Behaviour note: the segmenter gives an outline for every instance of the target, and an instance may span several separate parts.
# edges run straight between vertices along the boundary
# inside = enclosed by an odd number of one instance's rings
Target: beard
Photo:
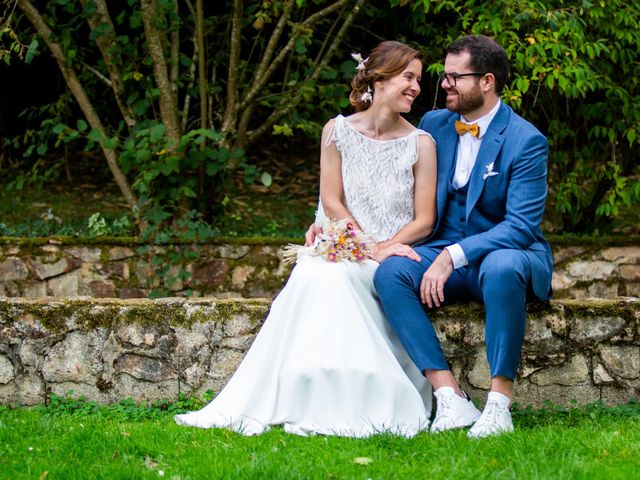
[[[451,98],[447,97],[446,104],[446,108],[450,111],[457,113],[463,116],[479,109],[483,106],[485,102],[478,84],[475,88],[468,93],[464,94],[454,88],[450,91],[455,91],[457,94],[455,98]]]

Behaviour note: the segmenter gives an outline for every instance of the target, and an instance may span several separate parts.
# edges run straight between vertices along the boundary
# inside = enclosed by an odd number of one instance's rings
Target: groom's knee
[[[409,262],[413,261],[405,257],[393,256],[384,260],[377,268],[374,278],[374,285],[379,293],[402,284],[412,283],[410,280],[410,266]]]
[[[509,290],[511,288],[526,289],[530,273],[530,268],[528,260],[525,253],[521,250],[513,249],[500,249],[492,252],[485,257],[480,267],[479,276],[480,285],[485,289],[494,286],[503,291]]]

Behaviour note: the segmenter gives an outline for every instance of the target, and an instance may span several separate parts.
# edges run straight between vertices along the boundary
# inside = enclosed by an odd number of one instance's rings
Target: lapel
[[[439,148],[438,153],[438,177],[437,200],[438,220],[442,219],[444,214],[448,191],[448,183],[455,165],[458,140],[458,135],[455,130],[455,121],[460,116],[454,113],[449,119],[444,126],[441,136],[439,136],[438,141]]]
[[[505,140],[504,132],[508,123],[510,115],[509,108],[502,104],[488,128],[486,133],[483,137],[476,161],[473,168],[469,182],[469,188],[467,196],[466,211],[467,220],[481,194],[485,184],[484,174],[488,172],[488,166],[493,162],[495,162]],[[494,166],[493,171],[500,172],[500,166]]]

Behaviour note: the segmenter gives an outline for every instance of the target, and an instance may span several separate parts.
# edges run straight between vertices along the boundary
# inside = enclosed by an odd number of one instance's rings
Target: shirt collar
[[[479,127],[479,134],[478,138],[482,138],[486,132],[491,122],[497,113],[502,103],[500,99],[489,113],[473,122],[467,121],[461,114],[460,119],[463,123],[469,124],[472,123],[477,123]]]

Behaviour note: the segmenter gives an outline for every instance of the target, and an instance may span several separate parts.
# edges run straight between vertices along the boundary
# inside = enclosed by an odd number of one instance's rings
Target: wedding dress
[[[299,257],[286,285],[274,301],[267,318],[240,366],[219,395],[201,410],[175,416],[177,424],[204,428],[226,427],[246,435],[260,434],[274,425],[283,425],[285,431],[299,435],[318,434],[364,437],[384,431],[408,437],[428,428],[431,405],[431,387],[412,362],[385,319],[373,285],[373,277],[378,263],[372,260],[332,263],[319,256]],[[390,238],[413,218],[413,165],[417,159],[417,137],[424,131],[416,130],[404,137],[391,140],[374,140],[360,133],[339,114],[331,137],[341,154],[345,204],[364,231],[377,242]],[[316,220],[317,225],[326,224],[327,220],[320,204]]]

